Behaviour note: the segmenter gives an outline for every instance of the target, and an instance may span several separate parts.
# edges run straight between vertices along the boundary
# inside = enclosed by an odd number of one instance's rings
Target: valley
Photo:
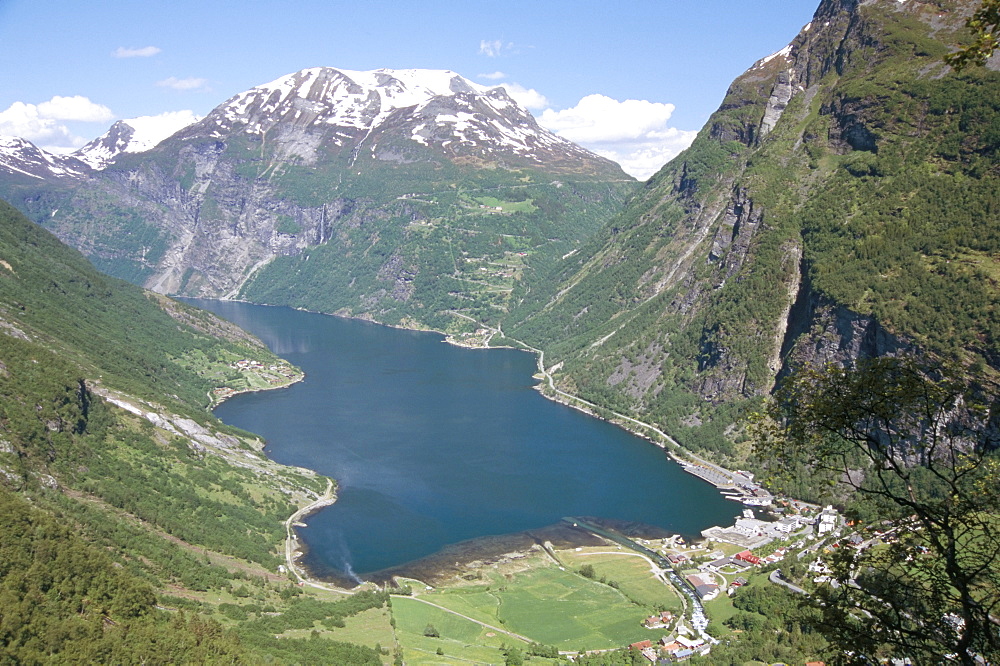
[[[387,328],[353,320],[240,303],[196,302],[256,334],[306,372],[307,380],[279,393],[248,394],[229,400],[214,411],[224,422],[259,434],[267,440],[267,455],[278,462],[311,469],[338,480],[337,504],[312,516],[297,534],[308,549],[300,563],[318,575],[352,585],[350,575],[380,583],[411,574],[411,561],[428,556],[448,562],[448,547],[471,540],[547,529],[568,515],[590,515],[625,522],[638,522],[690,536],[713,524],[731,522],[739,507],[676,466],[658,448],[615,427],[544,399],[535,389],[533,356],[514,349],[475,350],[443,345],[440,335]]]
[[[589,150],[567,139],[582,121],[519,84],[485,85],[446,69],[264,68],[274,79],[220,99],[208,79],[160,79],[157,93],[216,95],[200,114],[179,112],[170,134],[151,139],[149,117],[118,121],[91,143],[70,135],[65,121],[110,122],[113,112],[80,96],[10,106],[0,123],[73,148],[56,152],[19,136],[0,136],[0,236],[0,650],[11,663],[247,663],[632,665],[666,659],[697,664],[840,663],[990,663],[1000,658],[999,475],[1000,311],[1000,57],[990,45],[997,0],[820,0],[813,16],[786,45],[738,74],[693,142],[643,183],[624,172],[608,142]],[[477,80],[500,82],[534,46],[483,39]],[[602,136],[677,134],[636,114]],[[656,110],[664,124],[673,105],[603,98],[604,108]],[[153,46],[116,49],[111,58],[171,58]],[[770,505],[767,523],[739,506],[734,497]],[[630,63],[650,74],[670,64]]]

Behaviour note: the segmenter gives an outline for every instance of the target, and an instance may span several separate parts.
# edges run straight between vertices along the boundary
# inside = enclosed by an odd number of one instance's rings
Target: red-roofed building
[[[759,565],[762,559],[752,554],[752,552],[748,550],[744,550],[734,556],[734,559],[745,562],[749,564],[755,565]]]
[[[671,623],[673,616],[671,612],[667,611],[663,611],[658,615],[648,616],[644,622],[644,626],[649,629],[666,627]]]

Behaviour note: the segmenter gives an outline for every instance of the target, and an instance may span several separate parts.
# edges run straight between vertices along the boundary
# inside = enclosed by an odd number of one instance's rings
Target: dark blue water
[[[714,488],[685,473],[657,447],[614,426],[543,398],[534,387],[535,356],[515,350],[468,350],[444,344],[441,335],[393,329],[372,324],[291,310],[227,302],[196,302],[261,337],[275,352],[305,370],[307,379],[285,390],[240,395],[217,407],[216,414],[227,423],[261,434],[267,439],[267,455],[280,462],[314,469],[339,481],[338,502],[311,517],[300,534],[309,548],[308,565],[364,574],[406,563],[467,539],[543,528],[571,515],[645,523],[683,534],[695,534],[709,525],[730,523],[741,507],[722,498]]]

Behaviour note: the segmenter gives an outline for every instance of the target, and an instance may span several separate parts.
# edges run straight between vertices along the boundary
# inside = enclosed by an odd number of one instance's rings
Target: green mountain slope
[[[561,387],[597,403],[662,424],[682,442],[735,456],[738,449],[727,431],[740,406],[769,391],[779,373],[790,364],[836,361],[917,348],[982,368],[998,365],[998,161],[1000,73],[982,67],[956,76],[941,62],[951,43],[961,41],[963,21],[978,3],[970,2],[822,2],[813,20],[787,49],[757,63],[733,83],[722,104],[690,148],[659,172],[602,235],[558,266],[553,289],[532,292],[503,325],[508,333],[543,349]]]
[[[99,269],[162,293],[212,297],[233,297],[372,318],[381,322],[454,331],[475,329],[475,321],[498,322],[535,275],[578,246],[621,208],[638,184],[616,164],[545,131],[501,89],[481,89],[453,73],[417,70],[361,72],[316,68],[292,74],[236,96],[146,153],[120,155],[109,167],[85,177],[27,181],[20,175],[0,178],[0,191],[36,221],[85,254]]]
[[[196,357],[223,363],[251,354],[267,360],[277,360],[264,346],[236,327],[181,304],[156,297],[96,271],[85,258],[27,220],[6,202],[0,202],[0,323],[9,333],[58,350],[61,356],[79,365],[92,381],[100,379],[119,390],[131,391],[137,397],[168,401],[171,407],[196,414],[208,403],[208,391],[219,384],[220,377],[199,374],[190,369]],[[188,325],[178,331],[179,320]],[[20,328],[31,334],[16,334]]]
[[[218,602],[252,596],[258,612],[298,607],[300,591],[286,577],[273,573],[284,559],[285,519],[301,504],[319,498],[328,481],[307,470],[280,466],[263,457],[256,437],[223,426],[205,411],[211,387],[247,388],[246,381],[229,364],[245,357],[271,364],[284,364],[255,339],[226,322],[102,274],[7,204],[0,203],[0,515],[0,658],[20,663],[60,660],[109,663],[256,662],[266,658],[288,663],[331,660],[343,663],[381,663],[374,650],[328,641],[276,640],[274,634],[237,627]],[[352,609],[310,601],[316,619],[349,615],[385,601],[380,598]]]

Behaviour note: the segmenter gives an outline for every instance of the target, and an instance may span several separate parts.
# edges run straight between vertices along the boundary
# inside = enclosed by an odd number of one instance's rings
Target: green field
[[[475,203],[486,206],[490,209],[500,208],[504,212],[520,212],[529,213],[534,212],[537,208],[530,199],[522,201],[507,201],[490,196],[480,196],[473,199]]]
[[[606,585],[587,580],[577,574],[552,568],[533,570],[521,576],[518,582],[500,593],[501,603],[498,615],[507,628],[529,636],[538,642],[559,647],[564,650],[597,649],[619,647],[650,637],[640,624],[651,610],[635,605],[620,592]]]
[[[368,610],[346,619],[346,627],[329,630],[326,637],[332,640],[352,643],[374,648],[377,644],[382,647],[391,649],[395,640],[394,632],[391,623],[392,614],[389,608],[382,607]]]
[[[438,590],[421,596],[429,601],[485,623],[525,636],[536,642],[566,650],[601,649],[620,647],[651,636],[640,624],[657,603],[679,605],[675,598],[656,589],[652,584],[662,587],[646,570],[646,586],[641,584],[641,574],[628,565],[612,567],[630,593],[652,603],[636,603],[620,590],[540,561],[537,566],[507,578],[496,579],[492,584]],[[461,640],[472,640],[473,624],[455,635]],[[444,613],[429,606],[421,610],[425,616]],[[443,628],[436,625],[444,639],[449,636]],[[428,621],[418,622],[421,633]],[[403,625],[397,615],[397,629]]]
[[[587,564],[593,566],[597,579],[603,578],[617,583],[622,593],[632,600],[645,606],[660,607],[678,614],[684,606],[671,587],[657,580],[651,571],[651,562],[636,553],[625,551],[607,554],[606,549],[583,549],[579,551],[565,551],[559,555],[567,567],[575,571]]]
[[[404,661],[409,664],[445,664],[462,663],[503,664],[504,658],[499,649],[502,643],[510,645],[518,644],[523,647],[523,643],[501,633],[489,630],[474,622],[414,599],[394,596],[392,609],[397,639],[402,646]],[[424,636],[425,629],[431,625],[439,634],[438,638]],[[436,654],[439,647],[445,656]],[[549,660],[537,660],[542,665]]]

